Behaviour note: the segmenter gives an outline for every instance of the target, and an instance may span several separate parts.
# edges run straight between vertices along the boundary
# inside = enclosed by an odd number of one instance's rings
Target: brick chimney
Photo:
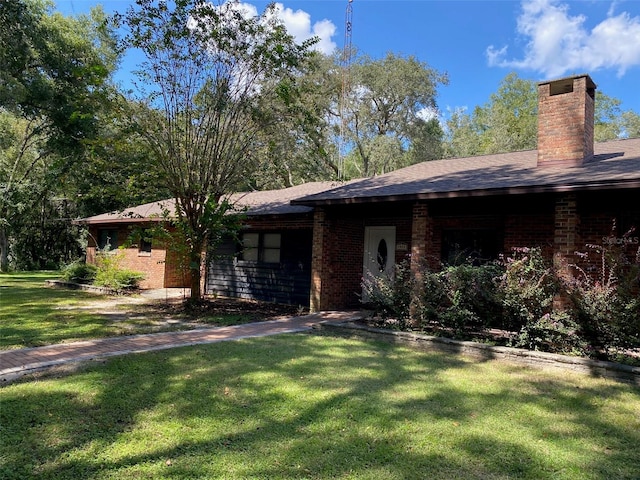
[[[585,74],[546,82],[538,83],[538,156],[537,163],[538,167],[551,166],[578,166],[589,160],[593,156],[594,142],[594,105],[596,85],[589,76]]]

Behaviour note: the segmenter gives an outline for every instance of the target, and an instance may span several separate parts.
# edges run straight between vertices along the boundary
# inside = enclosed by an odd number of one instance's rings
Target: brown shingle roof
[[[592,159],[577,167],[537,167],[537,150],[423,162],[379,176],[347,182],[312,182],[280,190],[258,191],[233,194],[230,199],[238,205],[248,207],[247,215],[275,215],[310,212],[315,205],[374,202],[384,200],[403,200],[553,191],[608,188],[640,188],[640,138],[596,143]],[[76,223],[93,224],[144,222],[162,219],[163,210],[173,211],[175,200],[169,199],[129,208],[120,212],[112,212],[81,219]]]
[[[321,205],[370,202],[384,200],[404,200],[448,197],[588,189],[640,187],[640,138],[596,143],[594,157],[579,167],[537,167],[537,150],[423,162],[379,176],[356,181],[341,187],[311,195],[292,201],[297,205]]]
[[[301,197],[310,195],[339,186],[340,182],[310,182],[305,184],[284,189],[276,190],[237,193],[230,196],[230,201],[240,207],[248,207],[246,214],[250,216],[263,215],[275,215],[312,212],[312,207],[300,205],[291,205],[291,200]],[[173,212],[175,207],[175,199],[167,199],[128,208],[122,211],[115,211],[81,219],[76,223],[87,224],[132,223],[155,221],[162,220],[164,211]]]

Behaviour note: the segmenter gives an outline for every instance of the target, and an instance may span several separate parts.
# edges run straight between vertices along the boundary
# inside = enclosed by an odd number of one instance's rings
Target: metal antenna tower
[[[353,19],[352,21],[353,10],[352,6],[353,0],[348,0],[345,15],[345,32],[343,50],[341,60],[342,88],[339,108],[340,122],[340,131],[338,169],[338,177],[342,180],[344,173],[344,160],[346,144],[346,135],[347,125],[346,110],[348,102],[351,85],[351,68],[352,46],[352,33]]]

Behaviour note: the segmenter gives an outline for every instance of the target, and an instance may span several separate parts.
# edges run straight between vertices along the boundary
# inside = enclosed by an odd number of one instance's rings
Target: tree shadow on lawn
[[[451,355],[417,352],[389,344],[299,334],[221,343],[114,359],[67,378],[46,380],[44,387],[23,382],[0,390],[4,406],[1,410],[3,433],[1,478],[96,478],[104,476],[143,476],[181,478],[579,478],[587,471],[592,479],[631,478],[640,470],[640,461],[635,456],[640,439],[637,416],[639,389],[590,379],[585,389],[579,376],[568,378],[495,362],[476,364]],[[610,423],[612,401],[618,406],[626,398],[634,400],[622,414],[637,424],[626,429]],[[575,457],[579,464],[574,466],[565,457]]]
[[[134,299],[124,296],[108,296],[73,290],[50,288],[44,286],[44,280],[55,275],[30,273],[23,275],[17,274],[1,275],[0,280],[5,288],[0,289],[0,349],[27,348],[66,342],[124,335],[232,325],[298,314],[298,308],[293,306],[229,299],[216,299],[199,304],[196,308],[187,307],[183,298],[159,299]]]

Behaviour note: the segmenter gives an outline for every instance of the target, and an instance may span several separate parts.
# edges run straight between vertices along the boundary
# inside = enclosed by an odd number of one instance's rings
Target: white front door
[[[363,279],[366,281],[374,277],[386,276],[390,277],[394,274],[395,260],[396,226],[376,226],[374,227],[365,227],[365,238],[363,268]],[[363,300],[367,301],[365,292],[363,289]]]

